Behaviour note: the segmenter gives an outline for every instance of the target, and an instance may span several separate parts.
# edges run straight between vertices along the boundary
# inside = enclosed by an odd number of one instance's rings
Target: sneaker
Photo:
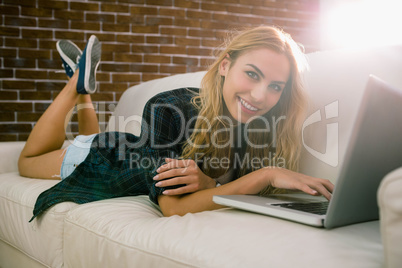
[[[60,40],[56,43],[56,47],[59,53],[63,63],[62,66],[65,70],[67,76],[71,78],[75,71],[77,67],[77,65],[82,54],[82,52],[77,45],[72,42],[68,40]]]
[[[80,60],[77,67],[79,72],[79,75],[77,85],[77,92],[80,94],[93,94],[96,90],[96,71],[98,67],[100,62],[101,52],[101,44],[96,36],[92,35],[89,40]]]

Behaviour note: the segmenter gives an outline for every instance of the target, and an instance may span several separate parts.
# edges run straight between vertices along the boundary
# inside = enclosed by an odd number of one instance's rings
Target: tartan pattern
[[[148,195],[151,201],[158,204],[157,198],[166,188],[176,188],[180,186],[161,188],[156,186],[152,178],[156,175],[156,169],[164,163],[164,158],[169,157],[173,158],[181,156],[183,144],[186,136],[182,134],[185,126],[190,129],[194,128],[195,120],[190,121],[191,125],[187,126],[187,122],[199,113],[191,103],[191,98],[200,91],[195,88],[183,88],[161,93],[151,98],[144,107],[140,138],[129,133],[117,132],[108,132],[98,134],[93,141],[87,158],[76,168],[72,174],[51,188],[41,193],[37,199],[33,212],[32,220],[50,207],[61,202],[69,201],[81,204],[106,199],[127,196]],[[169,145],[174,140],[174,144],[159,149],[160,145]]]

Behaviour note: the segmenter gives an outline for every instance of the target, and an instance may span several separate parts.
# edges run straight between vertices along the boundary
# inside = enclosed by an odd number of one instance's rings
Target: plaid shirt
[[[191,103],[191,98],[200,91],[194,88],[183,88],[161,93],[150,99],[145,106],[144,110],[140,138],[129,133],[117,132],[111,132],[101,133],[96,136],[92,143],[90,151],[85,161],[78,165],[72,174],[51,188],[41,193],[36,202],[31,221],[51,206],[61,202],[70,201],[80,204],[105,199],[125,196],[148,195],[153,202],[158,204],[157,198],[166,188],[156,187],[153,178],[156,174],[156,169],[164,163],[164,158],[169,157],[173,158],[181,156],[183,145],[187,136],[186,131],[193,129],[196,120],[189,120],[198,115],[198,111]]]

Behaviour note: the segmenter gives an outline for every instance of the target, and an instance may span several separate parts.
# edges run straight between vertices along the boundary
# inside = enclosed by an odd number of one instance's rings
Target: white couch
[[[57,181],[24,178],[18,175],[17,160],[24,143],[20,142],[2,142],[0,149],[0,267],[200,267],[400,267],[402,261],[402,169],[395,170],[384,178],[378,192],[381,220],[368,222],[327,230],[233,209],[226,209],[169,217],[163,217],[158,207],[145,196],[116,198],[80,205],[68,202],[53,206],[40,217],[28,224],[36,198],[43,191],[54,185]],[[308,55],[310,69],[305,75],[307,89],[311,100],[310,115],[319,109],[325,119],[324,108],[329,104],[335,104],[339,116],[329,121],[323,120],[305,128],[304,147],[301,170],[307,174],[334,180],[341,164],[359,101],[369,74],[372,73],[402,89],[402,46],[363,50],[347,50],[320,52]],[[148,98],[161,91],[186,86],[198,86],[204,72],[173,76],[144,83],[128,89],[122,97],[108,126],[109,130],[118,129],[138,134],[138,125],[143,105]],[[326,123],[338,124],[338,139],[326,146]],[[330,154],[330,162],[323,157]],[[311,151],[318,152],[315,157]]]

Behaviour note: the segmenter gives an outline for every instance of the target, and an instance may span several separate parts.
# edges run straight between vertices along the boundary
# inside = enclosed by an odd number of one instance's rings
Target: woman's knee
[[[28,164],[29,160],[28,157],[27,157],[22,154],[20,154],[18,161],[18,170],[20,175],[23,176],[28,176],[29,171],[27,173],[29,165]]]

